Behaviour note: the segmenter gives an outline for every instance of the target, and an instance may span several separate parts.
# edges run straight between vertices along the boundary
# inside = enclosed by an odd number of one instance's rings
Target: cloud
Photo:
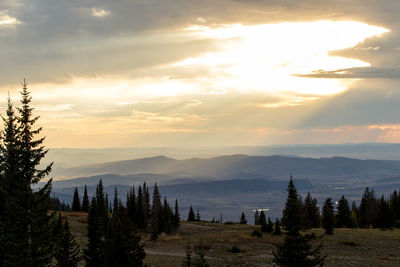
[[[391,67],[362,67],[341,69],[330,71],[320,70],[314,71],[308,74],[297,74],[296,76],[300,77],[315,78],[323,78],[346,79],[380,79],[384,78],[393,79],[400,79],[400,66],[393,66]]]
[[[110,15],[110,12],[106,10],[102,9],[92,8],[92,16],[97,17],[101,17],[99,18],[105,17]]]
[[[64,146],[96,146],[100,143],[109,146],[124,146],[128,144],[178,145],[183,142],[202,145],[217,145],[324,142],[391,140],[399,120],[397,115],[400,98],[399,70],[400,62],[400,23],[399,18],[400,4],[399,0],[374,1],[370,0],[330,1],[304,0],[273,1],[243,0],[199,1],[177,0],[164,1],[118,0],[69,1],[55,0],[1,0],[0,5],[0,92],[4,97],[9,90],[16,93],[19,81],[25,76],[32,85],[34,100],[41,114],[50,146],[59,146],[59,136],[68,132]],[[392,31],[379,37],[372,37],[348,49],[330,52],[330,56],[352,58],[372,65],[368,67],[318,70],[300,75],[305,78],[338,78],[344,92],[334,96],[326,96],[327,87],[315,80],[314,93],[297,95],[293,93],[265,94],[258,92],[234,92],[224,70],[230,66],[175,65],[188,58],[200,58],[207,54],[220,52],[223,41],[232,43],[232,39],[218,40],[211,36],[196,36],[182,29],[197,25],[212,29],[232,24],[250,25],[286,22],[308,22],[317,20],[352,20],[388,28]],[[179,97],[175,94],[147,97],[156,91],[183,90],[190,92]],[[216,86],[210,81],[216,76],[225,78]],[[362,79],[351,86],[343,79]],[[378,125],[395,125],[383,130]],[[251,85],[245,81],[243,87],[250,90]],[[277,86],[270,86],[269,91],[274,92]],[[283,62],[281,67],[291,67]],[[286,45],[294,46],[295,42]]]

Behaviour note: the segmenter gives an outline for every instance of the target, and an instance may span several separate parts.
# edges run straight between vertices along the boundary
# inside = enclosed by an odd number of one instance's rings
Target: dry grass
[[[231,224],[225,225],[200,222],[183,222],[177,231],[168,235],[161,235],[157,241],[150,241],[150,235],[143,234],[142,239],[145,245],[147,254],[145,262],[148,266],[181,266],[187,245],[197,245],[206,251],[206,256],[211,266],[272,266],[272,252],[275,248],[274,244],[282,242],[284,236],[274,236],[270,234],[263,234],[262,238],[251,237],[251,232],[259,227],[248,225]],[[312,229],[316,236],[315,244],[323,242],[323,252],[328,255],[325,266],[400,266],[400,229],[383,231],[378,229],[335,229],[334,235],[330,236],[324,234],[322,229]],[[72,231],[76,237],[81,247],[86,247],[86,229],[87,213],[75,213],[71,216],[66,212],[63,216],[68,216]],[[234,244],[241,249],[241,253],[233,253],[228,251]]]

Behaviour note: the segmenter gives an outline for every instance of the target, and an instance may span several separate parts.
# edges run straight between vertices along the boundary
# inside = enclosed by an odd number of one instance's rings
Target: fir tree
[[[191,204],[190,209],[188,215],[188,217],[187,221],[195,221],[195,215]]]
[[[195,220],[197,221],[201,221],[199,209],[197,209],[196,216]]]
[[[89,267],[107,266],[105,260],[104,250],[105,250],[104,236],[103,219],[99,213],[98,202],[95,195],[92,199],[91,204],[89,209],[88,220],[87,232],[88,242],[87,249],[84,250],[84,258],[86,262],[86,266]]]
[[[302,219],[301,209],[302,209],[298,194],[293,182],[292,177],[290,177],[290,181],[287,189],[288,195],[283,213],[285,220],[285,227],[286,231],[285,236],[284,243],[276,245],[278,251],[273,251],[274,257],[273,261],[279,266],[323,266],[325,256],[321,256],[321,250],[322,244],[319,244],[316,248],[312,249],[311,243],[312,239],[312,235],[306,235],[304,236],[300,234],[301,227],[299,223]]]
[[[137,207],[136,210],[138,215],[137,220],[137,225],[139,229],[146,229],[147,224],[146,226],[145,219],[146,213],[144,210],[144,200],[143,195],[142,188],[143,187],[139,186],[138,191],[137,204],[136,202]]]
[[[303,215],[301,210],[303,210],[301,201],[298,194],[297,195],[297,190],[294,185],[292,177],[290,179],[287,191],[288,195],[283,213],[282,222],[286,231],[290,233],[297,233],[303,229],[302,222]]]
[[[170,233],[171,231],[172,226],[172,222],[174,218],[171,207],[169,205],[165,196],[162,208],[161,221],[161,232]]]
[[[305,229],[316,228],[320,227],[320,223],[319,208],[317,202],[317,200],[312,198],[310,193],[308,192],[304,202],[304,214],[303,221]]]
[[[72,211],[80,211],[81,209],[80,199],[79,197],[78,188],[76,187],[75,186],[74,193],[72,204]]]
[[[109,210],[108,205],[108,196],[106,201],[102,180],[100,179],[98,184],[96,188],[96,196],[95,194],[96,199],[97,217],[98,215],[102,223],[102,228],[103,232],[105,232],[108,226],[109,217],[108,210]]]
[[[84,193],[81,209],[82,211],[87,212],[89,211],[89,200],[87,191],[87,187],[85,184]]]
[[[152,208],[150,204],[150,198],[149,189],[144,181],[143,186],[143,216],[145,226],[147,226],[148,225],[150,220],[151,220],[151,212]]]
[[[273,232],[273,224],[269,216],[268,218],[266,227],[266,231],[264,232],[271,233]]]
[[[175,210],[174,214],[173,227],[175,228],[179,227],[180,223],[180,217],[178,204],[178,200],[176,198],[175,203]]]
[[[259,217],[259,222],[261,226],[261,231],[263,232],[267,232],[268,228],[267,230],[267,223],[265,214],[263,210],[262,210]]]
[[[152,209],[151,213],[152,217],[151,222],[152,232],[152,236],[150,237],[154,240],[157,239],[159,233],[161,232],[163,223],[162,220],[162,210],[161,199],[160,194],[158,190],[157,183],[155,183],[153,193]]]
[[[354,229],[357,228],[358,228],[358,213],[357,211],[358,209],[356,204],[354,200],[352,204],[351,218],[350,223],[350,227]]]
[[[370,191],[368,187],[367,187],[364,192],[359,209],[359,224],[361,227],[365,227],[370,228],[375,224],[378,214],[378,204],[374,194],[373,190]]]
[[[395,224],[395,214],[391,208],[390,207],[389,201],[385,200],[384,196],[382,195],[380,200],[379,203],[379,212],[377,220],[376,227],[382,228],[386,228],[393,227]]]
[[[143,245],[140,245],[140,236],[134,232],[131,220],[127,216],[127,210],[118,199],[117,203],[118,207],[114,207],[109,229],[106,239],[106,256],[107,266],[120,267],[138,267],[143,266],[143,260],[146,256]]]
[[[247,224],[247,220],[245,215],[243,211],[240,218],[240,224]]]
[[[338,212],[336,217],[337,219],[336,223],[336,227],[348,227],[350,224],[351,211],[350,210],[349,204],[346,198],[342,195],[341,199],[338,202],[338,206],[337,208]]]
[[[327,198],[323,206],[323,214],[322,225],[324,229],[326,234],[332,235],[333,233],[335,223],[334,210],[333,204],[331,200],[331,198]]]
[[[36,184],[48,175],[52,167],[52,163],[43,169],[37,169],[40,163],[47,153],[43,145],[44,138],[37,138],[43,128],[34,128],[39,117],[33,117],[33,109],[30,105],[32,99],[25,80],[22,84],[21,99],[22,106],[18,109],[18,116],[16,116],[10,100],[8,102],[8,108],[4,124],[3,140],[1,146],[1,170],[0,197],[2,201],[0,221],[0,246],[2,250],[2,259],[7,266],[44,266],[49,264],[52,259],[56,240],[52,233],[55,221],[55,213],[47,214],[52,204],[50,195],[51,191],[51,179],[38,190],[32,190],[31,186]]]
[[[254,224],[256,225],[260,225],[260,223],[258,209],[257,209],[255,213],[254,220]]]
[[[193,266],[200,267],[209,267],[209,264],[205,258],[205,251],[200,248],[197,246],[195,246],[194,249],[195,255],[193,258],[192,263],[193,261]]]
[[[182,264],[182,267],[189,267],[194,266],[192,262],[193,258],[192,260],[192,255],[193,251],[190,245],[188,244],[185,249],[185,256],[184,260]]]
[[[60,267],[76,267],[82,258],[79,256],[80,252],[80,250],[79,246],[71,234],[69,225],[68,221],[65,221],[62,233],[62,237],[60,241],[59,246],[60,248],[55,257],[57,262],[57,266]]]
[[[280,223],[278,218],[276,218],[275,227],[273,234],[274,235],[280,235],[281,233]]]
[[[115,215],[113,214],[118,214],[119,205],[118,192],[116,187],[115,185],[114,192],[114,198],[113,205],[112,214]]]

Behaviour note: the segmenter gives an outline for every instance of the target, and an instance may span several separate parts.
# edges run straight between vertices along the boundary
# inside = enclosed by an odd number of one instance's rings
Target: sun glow
[[[217,73],[224,73],[223,78],[215,79],[216,87],[227,88],[243,92],[259,91],[276,94],[283,94],[292,93],[310,95],[330,95],[345,91],[354,80],[324,79],[316,79],[294,76],[298,74],[303,74],[318,70],[332,70],[355,67],[369,67],[370,63],[359,60],[332,56],[328,52],[353,47],[367,38],[385,33],[387,29],[358,22],[346,21],[337,22],[329,21],[319,21],[317,22],[270,24],[251,26],[236,24],[213,29],[205,26],[195,26],[186,28],[187,31],[207,38],[214,38],[222,42],[220,51],[205,54],[199,57],[188,58],[176,64],[178,66],[205,65]]]

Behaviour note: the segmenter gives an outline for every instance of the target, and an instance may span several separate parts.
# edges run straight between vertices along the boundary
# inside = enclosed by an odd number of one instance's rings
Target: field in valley
[[[273,256],[274,244],[282,242],[283,236],[274,236],[270,234],[263,234],[262,238],[251,237],[252,232],[260,227],[252,225],[226,224],[219,224],[203,222],[183,222],[176,232],[166,235],[161,235],[157,241],[151,241],[149,234],[143,234],[142,238],[147,255],[144,262],[149,266],[181,266],[185,255],[185,249],[188,245],[200,247],[205,252],[206,258],[211,266],[273,266],[272,261]],[[400,266],[400,229],[387,230],[373,229],[336,229],[333,236],[324,235],[322,228],[310,230],[316,234],[315,245],[323,241],[323,251],[327,256],[325,266]],[[86,247],[86,230],[87,214],[80,212],[63,213],[63,217],[68,219],[71,224],[71,229],[81,247]],[[229,251],[234,244],[242,251],[239,253],[233,253]]]

